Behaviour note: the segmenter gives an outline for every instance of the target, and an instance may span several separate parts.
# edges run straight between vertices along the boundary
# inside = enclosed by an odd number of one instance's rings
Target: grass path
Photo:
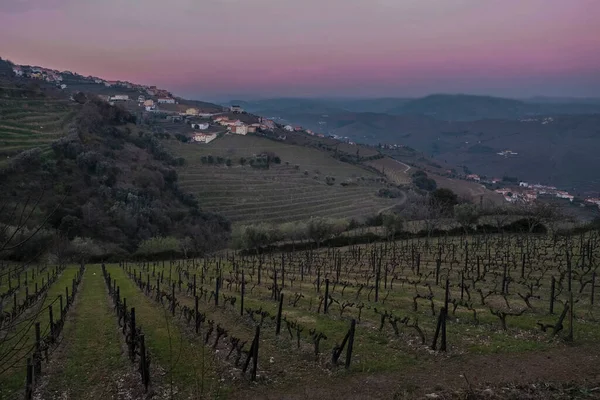
[[[157,303],[146,297],[128,277],[122,269],[115,265],[106,267],[112,278],[116,279],[120,290],[121,297],[126,299],[128,308],[135,307],[137,326],[142,328],[146,338],[146,345],[149,350],[151,361],[151,381],[157,391],[173,399],[203,398],[202,395],[221,399],[224,394],[215,374],[215,367],[210,349],[203,349],[200,338],[187,335],[179,329],[174,319]],[[168,396],[173,388],[173,396]]]
[[[24,388],[26,376],[26,358],[33,350],[35,339],[34,321],[40,322],[41,335],[46,336],[49,331],[49,318],[47,308],[52,303],[56,320],[60,313],[57,299],[59,295],[64,295],[66,286],[71,290],[71,283],[78,270],[78,266],[70,265],[65,269],[57,280],[49,289],[45,298],[36,304],[27,315],[17,325],[16,331],[11,333],[6,341],[0,341],[0,354],[4,355],[0,367],[0,371],[7,369],[0,376],[0,400],[15,398],[16,394],[24,392]]]
[[[42,389],[43,393],[39,398],[46,399],[119,399],[131,398],[128,390],[140,379],[132,374],[130,365],[123,351],[115,315],[110,305],[101,271],[97,266],[91,266],[86,269],[74,308],[67,319],[63,333],[65,339],[52,360],[46,383]],[[133,385],[127,384],[128,388],[124,388],[126,381],[131,381]]]

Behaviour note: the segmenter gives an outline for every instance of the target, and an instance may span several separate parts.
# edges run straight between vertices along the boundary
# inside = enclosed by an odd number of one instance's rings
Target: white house
[[[214,134],[196,133],[192,138],[194,142],[201,143],[208,143],[212,141],[217,138],[217,134],[213,133]]]
[[[138,97],[138,103],[144,103],[145,101],[145,97],[141,95],[139,96]]]
[[[233,113],[243,113],[244,111],[241,106],[237,105],[233,105],[230,107],[230,111]]]
[[[125,101],[129,100],[129,96],[127,95],[115,95],[110,98],[111,101]]]
[[[243,135],[247,135],[248,131],[248,126],[243,124],[242,125],[236,126],[232,126],[231,128],[231,132],[236,134]]]
[[[290,125],[285,125],[283,129],[287,131],[293,132],[294,130],[294,128]]]
[[[62,84],[61,83],[60,88],[64,90],[65,88],[66,90],[67,86],[66,84]]]
[[[529,184],[526,182],[519,182],[519,186],[522,187],[529,187]]]
[[[24,74],[22,69],[19,67],[15,67],[14,66],[13,71],[15,75],[20,77]]]
[[[171,98],[159,98],[158,101],[159,104],[175,104],[175,99]]]
[[[209,123],[191,123],[191,127],[194,129],[204,130],[209,128]]]

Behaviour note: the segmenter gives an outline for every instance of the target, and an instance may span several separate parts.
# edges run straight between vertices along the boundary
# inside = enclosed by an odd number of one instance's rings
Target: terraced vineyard
[[[203,258],[165,262],[125,262],[103,266],[88,264],[56,351],[50,354],[51,363],[43,365],[42,379],[34,381],[39,398],[158,398],[309,398],[320,399],[332,389],[345,397],[355,392],[361,398],[422,398],[424,393],[440,392],[440,378],[447,389],[464,386],[463,374],[478,382],[506,383],[508,378],[496,372],[501,368],[521,369],[531,376],[544,377],[547,370],[561,369],[560,379],[583,380],[597,373],[600,310],[597,297],[600,242],[598,231],[575,236],[489,235],[410,240],[348,247],[248,256],[231,253]],[[25,377],[21,373],[12,376],[0,375],[1,387],[16,390]],[[54,285],[60,287],[71,280],[78,268],[68,267]],[[140,363],[148,363],[149,388],[143,388]],[[545,359],[559,355],[561,365],[538,360],[538,355]],[[493,358],[494,367],[485,369]]]
[[[318,150],[299,146],[292,146],[258,137],[226,135],[206,145],[186,144],[170,141],[169,146],[172,151],[186,159],[187,165],[179,171],[181,186],[197,196],[203,208],[221,213],[235,223],[248,223],[256,221],[277,223],[302,220],[315,216],[362,218],[371,216],[388,207],[398,204],[398,200],[379,198],[376,192],[385,185],[380,177],[365,169],[335,160],[327,154]],[[281,164],[271,164],[270,169],[257,169],[239,162],[241,157],[248,157],[269,151],[281,158]],[[209,155],[232,159],[231,167],[203,164],[200,157]],[[333,185],[326,184],[327,175],[336,179]],[[341,184],[348,181],[353,182],[345,187]]]
[[[0,91],[0,155],[10,155],[34,147],[45,147],[58,138],[64,135],[67,124],[73,116],[72,109],[72,104],[69,100],[53,98],[32,98],[30,91],[23,89],[2,87]]]

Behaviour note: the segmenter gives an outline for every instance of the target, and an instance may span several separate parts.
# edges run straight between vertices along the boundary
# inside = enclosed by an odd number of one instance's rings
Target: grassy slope
[[[118,383],[120,378],[128,370],[128,364],[120,343],[120,333],[117,328],[115,313],[109,305],[105,284],[100,269],[96,266],[88,268],[83,278],[78,298],[71,315],[67,320],[63,333],[64,337],[68,339],[64,350],[54,358],[51,373],[48,384],[45,389],[45,398],[65,398],[90,399],[109,398],[119,390]]]
[[[172,141],[168,142],[171,150],[186,159],[188,165],[179,171],[182,186],[197,195],[203,208],[220,212],[235,222],[245,223],[254,221],[283,222],[307,219],[314,216],[351,217],[365,217],[393,204],[393,200],[378,198],[375,192],[384,185],[373,181],[379,177],[371,172],[356,166],[338,161],[324,152],[312,148],[290,145],[258,137],[226,135],[206,145],[188,144]],[[283,164],[274,166],[268,170],[258,170],[247,166],[239,166],[240,157],[247,158],[266,151],[273,152],[281,158]],[[200,158],[206,155],[220,156],[232,159],[233,167],[202,165]],[[348,179],[360,179],[357,186],[343,187],[339,184]],[[335,185],[329,186],[324,182],[326,176],[333,176],[336,180]]]
[[[202,393],[206,394],[210,393],[217,394],[220,390],[214,371],[214,367],[209,350],[203,351],[203,347],[198,338],[192,339],[188,338],[184,332],[177,327],[167,311],[163,310],[159,305],[148,298],[138,289],[121,268],[113,265],[107,267],[111,277],[117,280],[117,284],[120,288],[121,297],[126,299],[128,308],[135,307],[137,326],[141,326],[146,338],[146,345],[149,351],[151,359],[151,377],[153,385],[164,387],[165,393],[170,393],[170,382],[172,378],[174,398],[188,398],[188,396],[198,396]],[[162,368],[162,373],[158,374],[158,366]]]

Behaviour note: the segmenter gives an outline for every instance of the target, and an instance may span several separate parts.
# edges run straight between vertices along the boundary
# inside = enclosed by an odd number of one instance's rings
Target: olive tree
[[[454,205],[454,215],[456,220],[462,227],[465,231],[466,234],[472,226],[477,224],[479,217],[479,212],[477,207],[474,204],[465,203],[461,204]]]
[[[397,214],[384,214],[383,217],[383,226],[385,230],[387,236],[389,240],[394,240],[396,234],[402,231],[404,224],[404,219],[401,215]]]

